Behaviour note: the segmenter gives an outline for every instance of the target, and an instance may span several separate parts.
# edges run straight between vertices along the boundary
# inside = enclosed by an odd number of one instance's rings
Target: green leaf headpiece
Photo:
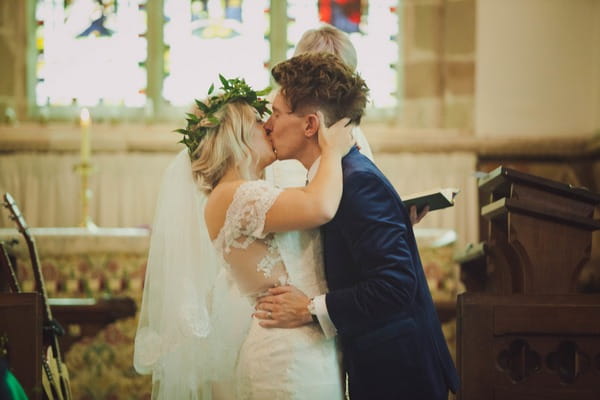
[[[199,100],[194,100],[198,108],[199,115],[195,115],[190,113],[186,113],[187,126],[183,129],[178,129],[174,131],[183,135],[183,139],[179,142],[186,145],[191,156],[207,133],[210,128],[217,127],[221,122],[214,114],[226,104],[238,101],[242,101],[253,107],[257,111],[261,118],[266,114],[272,113],[267,107],[268,101],[259,97],[269,93],[270,87],[258,92],[253,90],[244,80],[239,78],[227,79],[220,75],[218,76],[222,84],[221,93],[213,96],[214,85],[210,86],[206,103]]]

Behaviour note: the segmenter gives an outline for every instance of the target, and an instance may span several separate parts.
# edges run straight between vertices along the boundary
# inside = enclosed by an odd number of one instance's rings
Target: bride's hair
[[[243,101],[238,101],[226,104],[213,115],[221,121],[218,126],[208,129],[206,136],[202,139],[192,155],[192,172],[200,190],[207,194],[211,192],[229,168],[236,165],[243,179],[251,179],[250,172],[252,165],[256,160],[250,147],[252,137],[257,119],[257,115],[255,109]]]

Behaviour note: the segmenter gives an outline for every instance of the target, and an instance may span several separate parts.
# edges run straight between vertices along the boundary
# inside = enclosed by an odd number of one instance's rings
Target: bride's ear
[[[318,133],[320,125],[320,121],[317,115],[317,114],[312,113],[307,115],[306,114],[305,127],[305,131],[304,133],[307,138],[315,136]]]

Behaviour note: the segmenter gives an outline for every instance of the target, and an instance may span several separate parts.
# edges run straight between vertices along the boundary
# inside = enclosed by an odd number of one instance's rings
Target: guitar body
[[[27,244],[31,260],[36,287],[43,300],[44,324],[43,323],[44,353],[42,356],[43,380],[43,385],[46,398],[50,399],[65,400],[72,400],[67,368],[62,361],[60,349],[58,340],[58,336],[64,332],[52,315],[41,269],[41,265],[35,244],[34,238],[30,235],[28,227],[15,201],[9,193],[4,193],[4,206],[8,209],[11,214],[11,218],[16,224],[19,231],[23,236]]]
[[[42,376],[42,383],[46,397],[50,400],[66,400],[71,397],[69,392],[69,397],[64,396],[61,388],[63,383],[58,383],[54,381],[54,377],[58,377],[65,376],[65,381],[69,383],[68,371],[64,363],[59,364],[59,361],[54,356],[51,347],[48,347],[46,358],[43,363],[43,367],[45,372]]]

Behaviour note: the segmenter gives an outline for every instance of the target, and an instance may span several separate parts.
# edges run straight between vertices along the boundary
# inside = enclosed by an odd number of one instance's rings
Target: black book
[[[461,191],[456,188],[434,188],[426,191],[415,193],[402,197],[404,205],[409,208],[413,205],[417,205],[417,212],[420,213],[426,205],[429,205],[429,211],[441,209],[453,206],[455,197]]]

